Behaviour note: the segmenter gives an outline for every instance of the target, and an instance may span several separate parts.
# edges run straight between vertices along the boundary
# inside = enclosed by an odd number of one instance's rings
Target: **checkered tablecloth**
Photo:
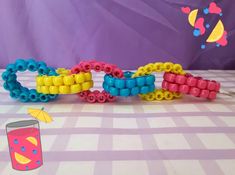
[[[207,78],[214,79],[222,83],[222,91],[226,94],[220,94],[217,100],[212,102],[185,96],[179,100],[160,102],[149,102],[141,101],[138,97],[128,98],[120,98],[116,103],[96,104],[90,104],[80,101],[76,95],[61,95],[56,101],[44,104],[40,103],[22,103],[15,101],[9,97],[9,94],[0,86],[0,175],[38,175],[66,175],[178,175],[235,175],[235,97],[235,71],[210,71],[190,71],[194,74],[197,74]],[[26,113],[28,107],[40,108],[43,106],[54,118],[54,122],[50,124],[40,123],[42,144],[43,148],[44,165],[38,169],[26,172],[17,171],[12,169],[8,150],[7,139],[5,131],[5,125],[10,122],[31,118]],[[26,72],[18,74],[18,80],[24,85],[28,87],[35,87],[34,74]],[[93,75],[96,88],[101,88],[101,84],[103,80],[103,74],[99,73]],[[162,80],[161,75],[158,74],[156,84],[159,85]],[[0,85],[4,84],[1,79]]]

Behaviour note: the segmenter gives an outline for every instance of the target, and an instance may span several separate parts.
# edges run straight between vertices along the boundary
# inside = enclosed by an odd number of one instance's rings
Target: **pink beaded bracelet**
[[[213,80],[208,80],[204,79],[201,77],[196,77],[188,73],[185,75],[180,75],[172,73],[165,73],[163,78],[164,78],[163,82],[162,83],[162,87],[163,89],[168,90],[172,92],[177,92],[185,94],[189,94],[196,97],[206,98],[212,100],[213,100],[217,97],[216,96],[220,89],[220,83],[217,82]]]
[[[83,61],[81,62],[77,65],[72,68],[71,71],[74,74],[81,72],[89,72],[92,70],[94,70],[96,72],[100,72],[102,71],[107,74],[111,74],[113,76],[118,78],[122,78],[123,76],[124,75],[122,70],[116,66],[115,65],[102,62],[95,61],[91,60],[93,61]],[[116,97],[112,96],[108,93],[104,91],[101,92],[97,90],[92,91],[87,91],[79,93],[78,95],[80,99],[85,100],[91,103],[95,103],[96,102],[101,103],[108,102],[112,102],[116,100]]]

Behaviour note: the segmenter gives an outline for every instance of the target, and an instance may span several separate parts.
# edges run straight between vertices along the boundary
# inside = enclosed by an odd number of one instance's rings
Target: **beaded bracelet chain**
[[[55,69],[46,65],[46,63],[32,59],[26,60],[22,59],[18,59],[15,63],[7,65],[6,70],[2,74],[2,78],[4,81],[3,87],[10,92],[10,96],[14,99],[17,99],[22,102],[47,102],[56,98],[60,94],[78,94],[79,99],[92,103],[99,102],[97,103],[111,102],[115,101],[118,96],[123,97],[139,96],[142,100],[153,101],[170,100],[182,97],[182,94],[190,95],[196,97],[214,100],[219,92],[221,84],[216,81],[203,79],[202,77],[197,77],[185,72],[180,64],[175,64],[171,62],[156,62],[147,64],[138,68],[136,72],[123,71],[115,65],[103,62],[99,62],[94,60],[88,61],[82,61],[70,69],[61,68]],[[36,89],[29,89],[22,86],[20,82],[17,81],[17,72],[23,72],[27,70],[33,72],[38,72],[36,79]],[[92,77],[92,71],[105,73],[103,84],[103,91],[96,90],[90,91],[94,84]],[[161,88],[155,88],[155,77],[152,73],[160,73],[160,72],[164,73]]]

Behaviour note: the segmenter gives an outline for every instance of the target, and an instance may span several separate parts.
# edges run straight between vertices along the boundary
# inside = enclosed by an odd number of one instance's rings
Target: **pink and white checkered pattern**
[[[138,97],[128,98],[119,98],[117,103],[95,104],[90,104],[79,101],[76,95],[60,96],[56,101],[45,104],[39,103],[29,103],[25,104],[10,99],[9,94],[0,86],[0,174],[6,175],[11,174],[50,175],[55,174],[62,175],[66,174],[73,175],[122,175],[126,174],[143,175],[223,175],[235,175],[235,97],[235,71],[190,71],[194,74],[199,74],[206,78],[214,79],[222,83],[222,91],[231,95],[219,94],[218,99],[212,102],[185,96],[183,99],[173,101],[157,102],[149,102],[141,101]],[[11,166],[5,130],[5,124],[11,122],[29,118],[26,111],[28,107],[39,108],[43,106],[54,118],[54,122],[50,124],[40,123],[43,148],[44,164],[41,168],[27,172],[18,172],[12,169]],[[30,73],[24,73],[18,79],[23,84],[29,87],[35,87],[34,74]],[[103,74],[94,74],[94,80],[97,88],[101,88],[101,84],[103,80]],[[156,84],[159,85],[162,80],[158,75]],[[1,79],[0,85],[4,84]]]

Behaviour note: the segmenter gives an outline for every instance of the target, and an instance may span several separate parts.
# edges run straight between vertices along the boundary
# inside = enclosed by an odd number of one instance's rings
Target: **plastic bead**
[[[146,83],[147,85],[151,85],[154,84],[155,80],[155,76],[151,75],[150,75],[146,77]]]
[[[49,69],[45,66],[40,66],[38,69],[38,73],[41,75],[45,75],[49,73]]]
[[[19,100],[22,102],[27,102],[29,100],[28,96],[29,96],[28,92],[24,91],[26,92],[21,92],[19,96]]]
[[[165,78],[163,79],[169,82],[173,82],[171,83],[175,82],[176,75],[172,73],[165,73],[163,78]]]
[[[163,80],[162,84],[162,88],[166,90],[167,88],[168,90],[169,83],[167,81]]]
[[[207,85],[207,89],[211,91],[215,90],[216,88],[216,82],[214,81],[209,81]]]
[[[182,97],[182,94],[178,92],[173,92],[173,96],[176,98],[178,98]]]
[[[162,91],[161,90],[157,90],[155,93],[155,99],[158,101],[160,101],[164,99],[164,95]]]
[[[183,83],[184,85],[187,79],[185,76],[181,75],[177,75],[175,79],[175,81],[176,83],[182,85]]]
[[[57,94],[49,94],[48,97],[52,100],[56,99],[58,96]]]
[[[217,93],[215,91],[211,91],[209,94],[208,99],[212,100],[216,99],[216,97]]]
[[[38,67],[45,66],[43,67],[47,67],[47,64],[46,63],[42,61],[38,61],[37,64],[38,62]]]
[[[41,93],[45,94],[49,94],[50,93],[49,88],[48,86],[41,86]]]
[[[45,76],[47,77],[43,77],[43,81],[45,86],[49,86],[53,85],[53,81],[51,76]]]
[[[79,74],[75,74],[74,76],[76,84],[77,83],[81,83],[85,82],[85,77],[84,73],[80,72]]]
[[[74,79],[72,75],[67,75],[69,76],[64,76],[63,79],[64,85],[69,85],[67,86],[72,85],[74,84]]]
[[[21,87],[20,90],[24,92],[29,92],[29,89],[25,87]]]
[[[16,68],[15,64],[8,64],[6,68],[6,71],[11,72],[16,72],[17,71]]]
[[[115,83],[115,87],[121,89],[125,87],[125,81],[122,79],[116,79],[114,85]]]
[[[139,87],[133,87],[133,89],[132,87],[130,92],[132,96],[135,96],[139,94],[140,92]]]
[[[177,84],[169,83],[168,90],[172,92],[178,92],[179,88]]]
[[[188,94],[190,89],[188,85],[180,85],[179,88],[179,92],[184,94]]]
[[[103,93],[99,93],[98,95],[97,93],[97,101],[100,103],[104,103],[106,101],[106,97]]]
[[[41,93],[41,86],[36,86],[36,91],[39,93]]]
[[[112,102],[116,100],[116,97],[109,94],[108,93],[107,100],[110,102]]]
[[[199,79],[197,83],[197,87],[200,89],[206,89],[207,85],[207,81],[202,79]]]
[[[100,91],[98,90],[94,90],[93,93],[96,94],[96,95],[100,93]]]
[[[63,85],[63,77],[59,76],[55,76],[54,78],[53,76],[53,83],[55,86],[59,86]]]
[[[146,74],[143,72],[139,72],[137,71],[133,76],[133,77],[137,77],[144,76]]]
[[[85,91],[90,89],[93,85],[92,86],[93,82],[94,81],[87,81],[89,82],[84,82],[82,85],[82,90]]]
[[[153,101],[155,98],[155,93],[152,92],[150,93],[148,95],[147,94],[145,99],[148,101]]]
[[[149,92],[153,92],[155,89],[155,85],[154,84],[147,87],[149,87]]]
[[[163,63],[161,62],[157,62],[154,64],[154,68],[156,72],[162,72],[163,70]]]
[[[79,65],[76,66],[71,69],[71,72],[74,74],[76,74],[80,72],[82,68],[81,69]]]
[[[173,93],[169,92],[170,91],[165,91],[164,94],[164,98],[167,100],[171,100],[175,97],[173,97]]]
[[[132,88],[136,86],[136,82],[135,79],[128,78],[130,79],[126,79],[126,87],[128,88]]]
[[[145,85],[146,81],[145,83],[145,77],[138,77],[137,76],[136,81],[137,86],[141,86],[140,87]]]
[[[72,74],[71,73],[71,71],[67,69],[63,68],[59,68],[57,69],[55,70],[57,71],[51,70],[49,71],[54,72],[56,72],[57,75],[64,75],[64,76]]]
[[[189,92],[192,96],[198,97],[200,93],[200,89],[195,87],[192,87]]]
[[[50,94],[59,94],[59,87],[57,86],[50,86],[49,89]]]
[[[6,71],[2,73],[2,78],[5,82],[11,74],[11,72],[7,71]]]
[[[71,93],[77,93],[82,91],[82,88],[80,84],[73,84],[75,85],[71,85],[70,90]]]
[[[147,95],[145,94],[139,94],[139,97],[143,100],[145,100]]]
[[[92,80],[92,74],[90,72],[86,72],[85,74],[84,72],[85,81],[88,81]]]
[[[69,94],[70,93],[70,89],[69,86],[59,86],[59,93],[62,94]]]
[[[104,67],[104,72],[107,74],[111,74],[113,71],[113,66],[112,66],[109,64],[105,64]]]
[[[48,95],[42,94],[40,94],[39,97],[40,101],[44,102],[48,102],[49,100],[49,99]]]
[[[26,71],[27,67],[27,63],[23,60],[21,61],[16,61],[16,70],[20,71],[21,72]]]
[[[200,93],[200,97],[204,98],[208,98],[210,92],[208,91],[210,90],[202,90]]]
[[[107,92],[109,92],[109,87],[104,81],[103,85],[103,89]]]
[[[183,70],[182,66],[179,64],[174,64],[173,67],[173,72],[177,74],[180,74]]]
[[[113,75],[118,78],[122,78],[123,76],[123,72],[120,70],[122,69],[116,68],[113,70]]]
[[[84,91],[80,93],[77,95],[81,98],[79,99],[85,100],[86,99],[89,92],[90,91]]]
[[[16,85],[16,81],[9,81],[11,82],[7,82],[9,90],[11,91],[17,88]]]
[[[140,94],[145,94],[149,92],[149,87],[147,86],[143,86],[141,87],[140,88]]]
[[[89,62],[85,62],[81,64],[81,66],[83,70],[83,71],[88,72],[92,71],[91,70],[91,64]]]
[[[16,89],[12,91],[11,90],[10,95],[11,97],[17,99],[19,96],[21,92],[19,89]]]
[[[173,67],[173,63],[169,62],[165,62],[163,65],[164,70],[165,72],[169,72],[172,71]]]
[[[96,95],[94,93],[90,93],[87,97],[87,101],[91,103],[94,103],[96,100]]]
[[[219,92],[221,84],[220,86],[220,83],[216,82],[216,86],[215,91],[218,92]]]
[[[118,96],[119,94],[119,92],[117,88],[111,87],[109,89],[109,93],[113,96]]]
[[[99,62],[95,62],[97,63],[94,63],[94,69],[96,72],[100,72],[102,70],[102,66]]]
[[[8,77],[7,81],[10,82],[10,81],[14,81],[16,83],[17,76],[15,75],[17,74],[10,74]]]
[[[38,92],[37,94],[36,90],[30,90],[29,93],[29,100],[33,102],[39,101],[38,100]]]
[[[107,85],[110,86],[114,86],[115,84],[115,79],[112,77],[108,76],[106,80]]]
[[[148,65],[144,66],[144,70],[146,74],[151,74],[152,73],[154,68],[153,68],[152,64],[146,64]]]
[[[120,89],[120,96],[126,97],[130,95],[130,89]]]
[[[192,87],[196,86],[197,82],[197,79],[194,77],[188,77],[187,80],[187,84],[188,86],[192,86]]]
[[[38,67],[38,66],[37,62],[33,60],[29,60],[28,62],[27,69],[32,72],[33,72],[37,71]]]
[[[142,66],[138,68],[137,72],[147,73],[145,71],[145,70],[144,66]]]
[[[135,73],[128,71],[124,72],[123,74],[126,79],[129,79],[133,77],[131,76]]]

